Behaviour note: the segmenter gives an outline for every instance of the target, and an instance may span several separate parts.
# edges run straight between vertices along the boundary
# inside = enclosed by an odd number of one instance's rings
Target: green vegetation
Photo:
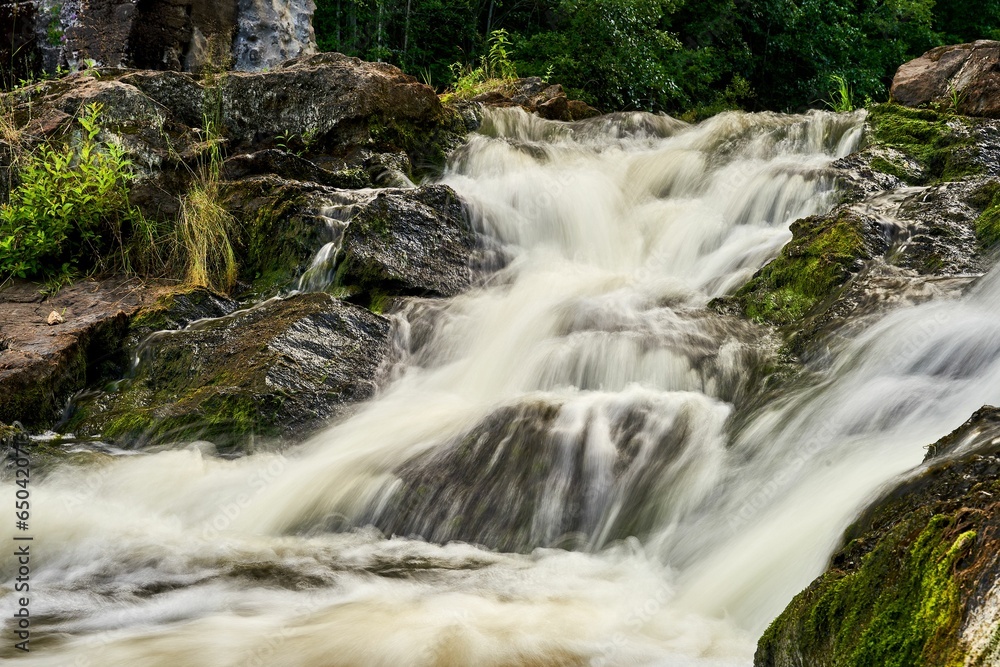
[[[455,81],[449,95],[461,99],[470,99],[481,94],[494,91],[504,92],[517,77],[516,68],[511,60],[509,51],[510,43],[507,31],[502,29],[491,32],[488,41],[488,51],[481,59],[478,67],[464,65],[460,62],[453,63],[450,68]]]
[[[220,140],[213,121],[206,119],[204,123],[207,137],[207,156],[202,157],[194,183],[181,200],[181,214],[178,226],[180,238],[186,257],[186,281],[190,286],[210,288],[226,294],[236,283],[238,272],[236,258],[230,238],[235,223],[232,216],[220,203],[221,155]]]
[[[852,91],[855,100],[883,100],[897,66],[937,45],[1000,37],[1000,0],[970,3],[965,0],[703,0],[520,0],[472,2],[468,0],[318,0],[314,23],[320,48],[396,64],[432,85],[461,87],[458,82],[475,70],[491,49],[490,35],[505,29],[510,60],[522,76],[541,76],[559,82],[586,101],[606,110],[633,109],[660,110],[697,118],[728,108],[791,110],[823,106],[831,97],[831,77],[838,107],[844,108],[842,91]],[[455,61],[468,65],[452,70]]]
[[[145,224],[138,212],[128,204],[128,184],[133,178],[131,165],[117,145],[99,140],[101,105],[93,104],[84,107],[78,119],[79,132],[74,132],[66,143],[44,143],[23,155],[17,174],[18,185],[11,193],[9,202],[0,208],[0,276],[14,275],[24,278],[61,278],[74,271],[103,268],[116,261],[121,267],[128,262],[124,239],[132,226],[142,228]]]
[[[973,195],[971,203],[982,211],[975,224],[976,237],[983,250],[993,248],[1000,240],[1000,181],[990,181],[978,189]]]
[[[834,74],[830,78],[831,82],[835,87],[826,103],[829,108],[834,111],[840,113],[850,112],[855,110],[853,92],[847,80],[842,76]]]
[[[763,268],[745,285],[733,297],[749,318],[762,323],[769,323],[781,326],[799,321],[813,311],[816,306],[834,296],[838,290],[854,273],[857,260],[871,258],[866,248],[860,220],[845,211],[837,217],[816,216],[797,221],[792,225],[793,239],[785,245],[778,257]]]
[[[877,158],[871,162],[874,169],[896,176],[908,183],[918,185],[941,181],[951,181],[980,172],[982,168],[975,164],[975,140],[966,125],[966,120],[949,114],[930,109],[914,109],[892,104],[880,104],[870,108],[868,121],[872,128],[871,139],[873,144],[897,151],[916,162],[920,169],[916,172],[900,161],[884,158]]]
[[[848,573],[834,568],[798,596],[761,638],[758,656],[767,656],[789,640],[800,647],[800,655],[824,655],[830,663],[847,667],[878,665],[888,667],[942,667],[962,664],[962,657],[955,646],[962,617],[958,582],[955,573],[957,562],[969,552],[976,539],[975,531],[956,531],[956,519],[946,515],[928,516],[928,512],[916,512],[879,539],[874,549],[862,557],[858,566]]]

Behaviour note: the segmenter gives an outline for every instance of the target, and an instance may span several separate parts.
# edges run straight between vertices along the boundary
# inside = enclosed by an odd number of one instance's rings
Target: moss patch
[[[832,216],[816,216],[796,221],[792,226],[793,238],[782,250],[780,255],[762,269],[736,293],[734,298],[747,316],[754,321],[782,326],[799,321],[816,309],[819,304],[835,296],[839,290],[856,272],[859,260],[872,258],[864,241],[862,221],[850,212],[841,212]]]
[[[982,172],[982,167],[976,163],[977,149],[967,119],[926,109],[914,109],[893,104],[874,105],[869,111],[868,122],[871,128],[870,139],[874,145],[897,150],[920,165],[920,173],[915,173],[904,164],[885,157],[877,157],[870,162],[873,169],[895,176],[912,185],[919,185],[942,181],[951,181]]]
[[[958,531],[956,517],[923,513],[913,515],[884,536],[873,550],[862,558],[859,567],[850,573],[832,569],[798,596],[761,637],[755,665],[781,664],[775,657],[790,650],[787,644],[791,639],[799,655],[822,656],[821,663],[841,667],[914,667],[927,666],[942,667],[962,664],[956,645],[962,618],[961,596],[955,571],[957,563],[971,550],[976,538],[975,531]]]
[[[975,223],[975,230],[977,239],[981,248],[990,249],[1000,242],[1000,181],[989,181],[974,191],[969,203],[982,211]]]

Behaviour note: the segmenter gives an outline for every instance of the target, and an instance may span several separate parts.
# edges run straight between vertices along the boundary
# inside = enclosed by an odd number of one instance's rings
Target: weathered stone
[[[29,427],[46,426],[58,417],[71,394],[103,379],[120,375],[128,365],[122,342],[128,334],[130,316],[137,312],[149,295],[137,281],[80,282],[62,289],[55,296],[45,297],[35,285],[17,282],[0,292],[0,422],[18,421]],[[64,324],[50,326],[46,320],[53,310],[66,320]]]
[[[179,330],[155,335],[142,344],[138,368],[113,391],[80,404],[68,427],[79,433],[99,433],[118,442],[146,444],[208,439],[225,448],[247,447],[254,436],[273,437],[298,435],[345,411],[350,404],[371,397],[379,384],[382,363],[389,350],[390,326],[388,320],[324,294],[314,293],[266,301],[258,306]]]
[[[755,658],[755,667],[821,667],[892,664],[933,667],[947,664],[994,665],[1000,658],[1000,410],[986,406],[955,432],[930,447],[926,464],[870,505],[846,533],[826,572],[795,598],[761,638]]]
[[[270,0],[238,0],[239,16],[233,49],[236,68],[242,70],[257,70],[271,67],[290,59],[315,54],[316,42],[312,24],[312,17],[316,9],[314,0],[287,0],[278,4]]]
[[[973,116],[1000,117],[1000,42],[984,40],[971,43],[938,47],[901,66],[894,77],[891,89],[892,98],[902,104],[913,107],[934,104],[950,107],[962,114]]]

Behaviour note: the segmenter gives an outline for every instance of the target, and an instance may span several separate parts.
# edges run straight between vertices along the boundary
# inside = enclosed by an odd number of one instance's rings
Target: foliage
[[[452,74],[448,64],[476,62],[489,51],[488,35],[503,28],[510,37],[509,57],[521,74],[553,78],[588,101],[608,110],[632,108],[685,112],[695,119],[734,106],[755,109],[795,110],[825,105],[832,75],[840,77],[857,100],[884,100],[896,67],[936,45],[1000,37],[1000,0],[789,0],[476,0],[318,0],[314,24],[320,48],[394,63],[428,81],[444,85],[470,74],[468,68]]]
[[[226,294],[236,283],[238,270],[235,254],[230,238],[235,223],[231,215],[220,203],[220,189],[222,159],[220,141],[214,121],[206,117],[204,122],[207,138],[207,155],[202,158],[194,183],[181,201],[181,215],[178,224],[178,232],[186,260],[186,282],[192,286],[209,288]]]
[[[461,99],[469,99],[483,93],[506,88],[512,80],[517,78],[516,68],[509,55],[510,42],[507,31],[502,29],[492,32],[488,40],[488,51],[481,59],[478,67],[456,63],[451,65],[450,70],[455,80],[449,94]]]
[[[18,174],[18,185],[11,194],[9,202],[0,208],[0,275],[26,277],[52,277],[78,269],[95,269],[107,260],[106,255],[113,250],[123,251],[123,225],[130,225],[141,218],[128,203],[128,184],[133,178],[131,165],[117,145],[99,141],[101,105],[93,104],[84,107],[77,121],[81,129],[67,144],[45,143],[22,158],[23,165]]]
[[[830,80],[835,87],[831,93],[826,103],[829,108],[834,111],[840,113],[851,112],[855,110],[853,92],[849,84],[845,78],[839,75],[831,75]]]

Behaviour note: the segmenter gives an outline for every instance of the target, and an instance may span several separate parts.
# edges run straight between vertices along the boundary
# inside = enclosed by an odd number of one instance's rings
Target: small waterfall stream
[[[36,613],[46,635],[24,664],[128,666],[308,665],[750,665],[757,636],[798,590],[820,571],[841,530],[879,486],[920,462],[924,446],[958,425],[983,403],[1000,400],[1000,276],[989,275],[964,297],[897,310],[848,343],[814,382],[750,413],[762,367],[775,360],[779,343],[757,327],[706,308],[709,301],[738,287],[788,241],[790,222],[834,206],[837,186],[829,165],[859,145],[864,114],[722,114],[696,126],[645,114],[619,114],[573,124],[550,123],[514,110],[493,110],[479,133],[455,154],[443,179],[469,202],[476,226],[506,246],[513,261],[483,286],[448,301],[413,300],[396,313],[401,360],[388,388],[354,415],[291,450],[223,461],[197,446],[109,460],[98,466],[57,469],[34,489],[37,510]],[[0,559],[4,574],[14,570],[7,552]]]

